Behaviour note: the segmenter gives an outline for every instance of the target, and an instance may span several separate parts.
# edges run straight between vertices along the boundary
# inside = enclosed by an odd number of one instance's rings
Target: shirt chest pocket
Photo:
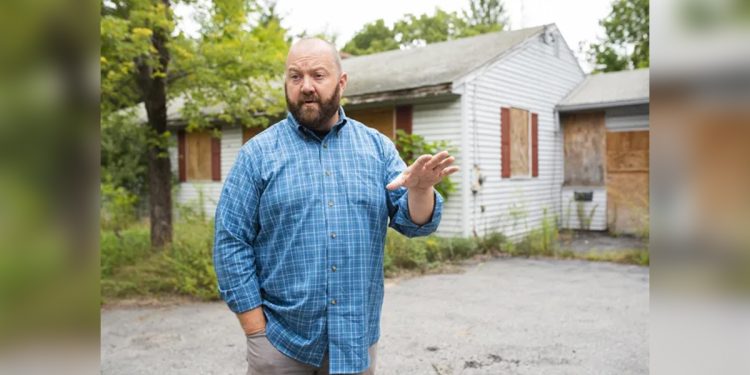
[[[386,195],[385,184],[383,180],[384,172],[384,167],[383,163],[375,159],[369,158],[360,158],[354,161],[343,178],[349,202],[355,206],[379,207],[384,204]]]

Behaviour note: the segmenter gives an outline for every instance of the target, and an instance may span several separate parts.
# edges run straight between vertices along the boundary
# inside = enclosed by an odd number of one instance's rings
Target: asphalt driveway
[[[649,270],[645,267],[593,262],[537,259],[500,258],[464,267],[463,273],[432,275],[400,280],[387,280],[377,367],[379,374],[648,374],[648,357]],[[102,310],[101,360],[103,374],[242,374],[245,370],[245,340],[235,319],[223,303],[185,303],[155,307],[111,307]]]

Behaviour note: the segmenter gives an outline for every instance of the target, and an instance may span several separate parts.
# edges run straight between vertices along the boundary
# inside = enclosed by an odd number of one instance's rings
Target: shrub
[[[143,225],[137,225],[121,231],[118,236],[114,231],[101,230],[100,235],[101,263],[101,276],[111,276],[117,270],[125,266],[133,265],[147,257],[150,253],[150,237],[148,228]]]
[[[114,231],[115,235],[119,235],[119,231],[123,230],[135,222],[136,218],[136,205],[138,202],[138,197],[128,191],[124,188],[106,182],[101,184],[101,202],[100,225],[102,229],[108,229]]]
[[[477,242],[472,238],[455,237],[451,239],[448,243],[450,250],[451,257],[450,260],[458,260],[468,258],[476,254],[477,252]]]
[[[489,253],[493,251],[501,251],[503,247],[507,242],[507,238],[504,234],[497,232],[492,232],[482,237],[477,239],[477,243],[478,251],[484,254]]]
[[[212,261],[213,235],[213,222],[193,222],[178,225],[178,234],[169,250],[164,253],[164,260],[169,270],[170,283],[174,292],[178,294],[194,296],[203,299],[218,299],[216,276]]]
[[[386,238],[385,252],[390,256],[390,263],[393,267],[405,269],[414,269],[418,268],[423,269],[427,264],[427,252],[423,242],[418,239],[410,239],[400,234],[394,230],[389,229]]]
[[[402,159],[407,165],[411,165],[418,157],[424,154],[429,154],[433,155],[445,150],[452,154],[456,151],[451,147],[447,141],[428,142],[422,136],[415,134],[409,134],[401,130],[397,130],[395,143]],[[441,182],[434,187],[444,198],[446,202],[451,194],[457,190],[455,184],[449,176],[443,178]]]

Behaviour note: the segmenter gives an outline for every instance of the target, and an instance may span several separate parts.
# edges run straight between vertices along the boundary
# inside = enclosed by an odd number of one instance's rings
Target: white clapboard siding
[[[412,133],[423,136],[428,141],[448,141],[457,152],[452,155],[456,157],[455,165],[460,165],[462,156],[460,151],[461,125],[461,103],[460,99],[449,100],[436,103],[413,105]],[[445,204],[441,221],[437,234],[444,236],[457,236],[462,234],[462,213],[461,184],[462,172],[458,172],[450,177],[457,189],[450,196]]]
[[[233,166],[242,143],[242,132],[240,127],[227,127],[222,130],[221,147],[221,181],[188,181],[180,183],[176,192],[175,198],[175,202],[181,205],[197,205],[202,202],[203,209],[206,215],[213,217],[220,196],[223,183],[232,167]],[[178,172],[176,143],[176,135],[174,140],[175,147],[170,148],[170,156],[172,164],[172,170],[176,175]]]
[[[543,43],[541,38],[534,38],[515,48],[507,55],[488,67],[467,78],[462,89],[468,103],[465,107],[471,149],[467,154],[476,155],[468,166],[478,164],[485,181],[479,194],[468,194],[468,208],[465,216],[469,226],[468,235],[474,233],[481,235],[490,231],[499,231],[514,239],[519,238],[541,224],[546,212],[547,218],[554,221],[560,218],[560,193],[563,177],[563,159],[562,136],[559,132],[554,109],[557,103],[584,79],[584,75],[571,51],[564,44],[557,47]],[[500,107],[515,107],[538,113],[538,134],[539,178],[501,178],[500,141]],[[564,43],[561,35],[555,30],[557,42]]]
[[[607,198],[606,187],[581,187],[567,186],[562,188],[561,194],[562,206],[562,210],[560,218],[560,227],[568,229],[585,229],[581,224],[581,217],[585,220],[591,219],[589,230],[607,230]],[[577,202],[573,199],[575,191],[582,192],[593,192],[592,201],[588,202]],[[583,205],[579,212],[579,203]]]

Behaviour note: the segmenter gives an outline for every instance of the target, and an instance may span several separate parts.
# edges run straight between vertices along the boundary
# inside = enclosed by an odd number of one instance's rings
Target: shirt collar
[[[302,136],[307,136],[314,135],[314,133],[297,122],[297,121],[291,113],[292,112],[288,112],[287,118],[287,122]],[[339,119],[336,124],[332,127],[331,131],[337,134],[348,122],[344,109],[340,106],[338,111]]]

